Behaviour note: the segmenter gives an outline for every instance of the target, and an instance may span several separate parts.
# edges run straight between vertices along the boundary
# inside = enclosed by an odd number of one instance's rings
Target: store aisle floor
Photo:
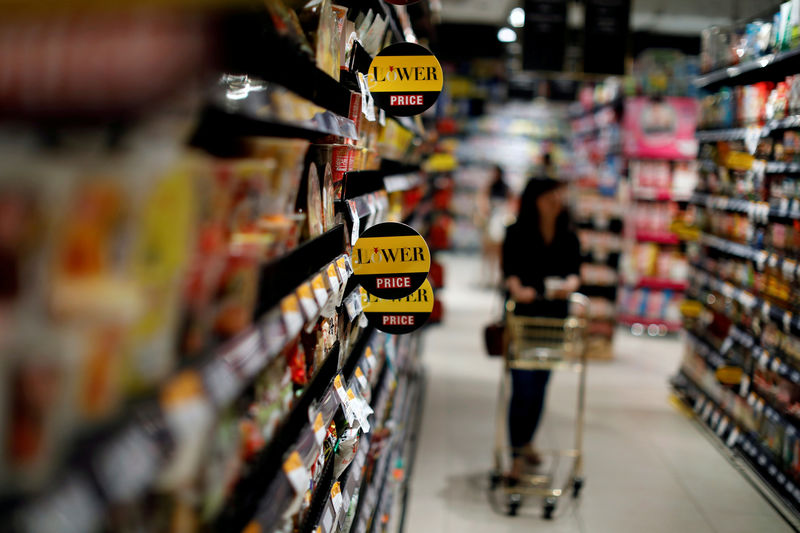
[[[667,380],[678,368],[681,352],[680,340],[641,339],[622,333],[618,335],[614,362],[591,364],[588,377],[588,407],[585,442],[587,484],[579,502],[562,501],[554,522],[543,521],[539,502],[522,507],[519,517],[511,518],[491,510],[487,478],[491,463],[497,391],[501,371],[500,360],[485,357],[482,345],[482,328],[498,305],[492,292],[477,287],[480,271],[478,258],[453,255],[444,257],[447,288],[442,294],[446,310],[445,323],[430,329],[425,336],[424,359],[429,374],[422,429],[414,470],[405,532],[449,532],[456,533],[518,531],[613,533],[722,533],[783,532],[791,530],[782,519],[679,410],[670,403]],[[557,373],[550,385],[547,411],[538,446],[558,446],[573,428],[575,377]]]

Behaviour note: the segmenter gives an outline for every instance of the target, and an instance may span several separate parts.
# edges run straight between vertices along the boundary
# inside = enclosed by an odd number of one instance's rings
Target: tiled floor
[[[618,335],[614,362],[594,364],[589,368],[587,425],[585,434],[586,486],[579,502],[562,501],[555,521],[542,521],[540,503],[524,506],[514,519],[494,511],[489,501],[488,474],[491,467],[497,392],[501,371],[500,362],[483,355],[481,331],[498,305],[492,292],[478,288],[479,262],[472,257],[450,256],[445,258],[447,289],[441,294],[446,308],[446,321],[426,333],[424,356],[429,377],[421,439],[414,470],[406,527],[406,532],[451,532],[456,533],[518,531],[614,533],[743,533],[792,531],[781,518],[678,409],[670,403],[667,379],[678,368],[681,351],[680,340],[637,339],[621,331]],[[559,446],[572,430],[576,382],[573,375],[556,374],[550,385],[547,414],[537,440],[540,447]]]

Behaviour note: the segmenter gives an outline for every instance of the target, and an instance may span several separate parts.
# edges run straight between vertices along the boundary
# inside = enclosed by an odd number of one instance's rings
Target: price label
[[[720,437],[724,434],[728,427],[730,422],[728,418],[727,417],[723,417],[718,427],[717,428],[716,432]]]
[[[342,510],[343,504],[343,500],[340,483],[337,481],[333,486],[331,490],[331,503],[332,501],[334,511],[336,515],[337,521]]]
[[[715,410],[712,415],[711,418],[710,425],[712,428],[716,428],[718,423],[719,423],[721,417],[721,413],[717,410]]]
[[[367,381],[366,377],[360,367],[356,367],[355,374],[358,383],[362,390],[366,391],[369,387],[368,381]]]
[[[309,488],[310,474],[308,470],[303,463],[299,454],[297,451],[293,451],[284,463],[283,468],[289,482],[296,494],[303,494]]]
[[[377,360],[371,348],[372,347],[367,346],[365,350],[365,358],[371,370],[375,370],[377,366]]]
[[[326,286],[324,278],[322,274],[318,274],[311,280],[311,285],[316,302],[320,309],[324,308],[330,298],[330,294]]]
[[[369,83],[363,73],[357,71],[357,80],[362,93],[362,111],[369,122],[376,122],[375,107],[375,102],[369,88]]]
[[[338,258],[336,262],[337,267],[343,284],[346,283],[350,276],[350,273],[348,272],[346,255]]]
[[[701,417],[703,421],[707,421],[714,407],[712,403],[708,402],[703,410],[702,415]]]
[[[346,404],[348,400],[346,392],[344,388],[344,382],[343,378],[341,374],[337,374],[334,379],[334,389],[342,404]]]
[[[326,270],[328,281],[328,287],[332,293],[338,293],[340,285],[340,280],[337,268],[334,261],[333,263],[329,264]]]
[[[736,445],[738,441],[739,437],[739,433],[738,428],[734,427],[731,432],[726,442],[726,443],[728,447],[732,447]]]
[[[742,397],[746,397],[749,391],[750,379],[746,374],[743,374],[742,377],[739,390],[739,395]]]
[[[300,311],[300,304],[298,298],[292,293],[281,300],[280,307],[285,328],[289,338],[295,337],[301,330],[304,324],[303,316]]]
[[[305,318],[305,322],[311,321],[315,319],[319,310],[319,309],[314,299],[314,294],[310,284],[306,282],[300,285],[297,290],[297,293],[302,311]]]
[[[325,426],[323,418],[321,413],[318,413],[315,418],[313,426],[315,439],[318,445],[322,445],[324,441],[327,432]]]
[[[351,245],[355,245],[359,238],[360,232],[360,219],[358,214],[357,203],[353,200],[348,200],[346,201],[350,215],[352,224],[351,229],[351,239],[350,241]]]

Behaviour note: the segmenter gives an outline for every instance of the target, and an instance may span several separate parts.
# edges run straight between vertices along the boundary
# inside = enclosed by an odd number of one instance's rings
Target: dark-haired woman
[[[495,288],[499,285],[500,277],[500,260],[503,237],[510,209],[509,204],[512,195],[511,190],[505,180],[503,168],[498,165],[494,165],[491,170],[492,174],[488,185],[479,194],[477,215],[479,219],[479,224],[483,230],[482,240],[483,262],[483,274],[481,279],[486,280],[487,286]]]
[[[571,227],[564,199],[564,184],[551,178],[533,178],[528,182],[522,195],[516,223],[508,228],[503,246],[503,270],[508,297],[514,301],[516,315],[566,317],[568,310],[567,297],[579,288],[581,255],[578,238]],[[535,465],[542,462],[532,444],[544,407],[546,387],[551,372],[542,370],[512,370],[512,391],[508,417],[510,442],[514,459],[509,477],[516,480],[523,473],[526,463]]]

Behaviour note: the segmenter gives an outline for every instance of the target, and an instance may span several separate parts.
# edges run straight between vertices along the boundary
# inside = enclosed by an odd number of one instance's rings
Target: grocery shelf
[[[738,243],[709,234],[703,233],[700,237],[700,243],[704,245],[715,249],[720,252],[754,262],[760,271],[767,265],[778,269],[786,275],[795,279],[800,278],[800,264],[795,260],[774,252],[770,252],[750,246]]]
[[[768,399],[753,391],[749,390],[749,386],[742,386],[737,390],[738,395],[749,404],[759,404],[759,407],[770,420],[786,428],[790,428],[796,434],[800,435],[800,426],[792,420],[788,418],[771,405]],[[730,365],[741,366],[736,362],[732,362],[719,353],[718,350],[705,340],[690,332],[688,332],[687,338],[694,348],[697,354],[701,356],[713,370]]]
[[[606,103],[593,105],[589,110],[582,109],[578,112],[570,111],[568,119],[575,120],[593,115],[605,109],[620,109],[624,101],[624,97],[619,96]]]
[[[748,132],[747,128],[731,128],[727,129],[717,129],[697,130],[694,137],[700,142],[732,141],[745,139]]]
[[[669,290],[679,292],[685,291],[688,286],[688,282],[684,281],[645,276],[641,276],[636,280],[625,280],[624,284],[636,288],[644,288],[653,290],[664,291]]]
[[[758,138],[764,138],[769,137],[773,132],[788,129],[800,128],[800,115],[794,115],[780,119],[772,119],[762,126],[755,125],[748,127],[717,129],[698,130],[696,134],[697,141],[703,142],[730,141],[739,140],[744,140],[752,132],[758,131]]]
[[[780,220],[784,219],[795,220],[800,220],[800,201],[794,200],[776,200],[771,203],[754,201],[745,199],[701,193],[695,193],[690,200],[690,203],[713,209],[742,213],[757,221],[764,222],[771,220]]]
[[[271,441],[258,455],[249,468],[247,473],[238,483],[232,495],[219,518],[214,522],[214,531],[242,531],[255,515],[264,497],[273,482],[280,479],[279,475],[286,454],[297,441],[301,433],[309,424],[309,408],[331,388],[333,380],[337,373],[340,346],[337,342],[334,348],[326,357],[321,367],[304,390],[302,395],[296,402]],[[361,342],[366,342],[367,334],[362,332]]]
[[[637,231],[635,235],[636,242],[649,242],[666,245],[677,245],[681,243],[680,238],[675,234],[667,232]]]
[[[696,87],[708,89],[719,87],[725,85],[741,85],[770,78],[778,79],[790,73],[796,72],[800,63],[800,47],[795,49],[766,55],[760,58],[736,65],[714,71],[696,78],[693,83]]]
[[[299,246],[284,256],[280,257],[261,267],[259,277],[259,283],[257,301],[254,316],[259,317],[277,305],[286,296],[292,292],[304,281],[330,263],[345,252],[345,224],[339,224],[322,235]]]
[[[725,296],[736,301],[754,314],[758,313],[766,320],[768,320],[786,332],[796,335],[800,335],[800,316],[796,316],[792,313],[759,298],[747,290],[742,289],[718,278],[698,265],[694,264],[690,266],[694,271],[691,277],[698,282],[712,290],[719,292]]]
[[[800,386],[800,362],[795,362],[789,357],[783,359],[760,346],[753,335],[734,324],[729,331],[729,337],[745,348],[751,350],[754,359],[761,368],[775,373],[796,385]]]
[[[639,324],[643,326],[648,326],[652,325],[665,327],[668,332],[676,332],[681,330],[683,326],[681,322],[672,322],[663,320],[628,314],[621,314],[617,316],[617,321],[622,324],[629,326]]]
[[[800,163],[796,162],[767,161],[765,167],[765,172],[769,174],[795,174],[800,173]]]
[[[584,253],[582,257],[583,258],[583,262],[607,266],[616,269],[619,263],[621,252],[619,251],[613,252],[609,252],[603,255],[590,251]]]
[[[613,217],[615,218],[601,219],[585,219],[581,220],[576,223],[578,229],[590,229],[590,230],[620,234],[623,232],[623,226],[624,222],[622,218]]]
[[[667,201],[682,202],[688,202],[692,195],[692,192],[679,191],[675,191],[668,189],[653,189],[641,188],[632,190],[632,196],[635,200],[652,201],[663,202]]]
[[[595,297],[604,298],[611,301],[615,301],[617,296],[617,285],[615,284],[608,285],[608,284],[601,285],[582,283],[579,292],[588,297]]]
[[[673,387],[687,407],[692,408],[699,426],[707,433],[709,437],[718,443],[721,451],[725,450],[726,457],[740,472],[751,480],[756,488],[795,529],[800,528],[800,521],[797,516],[800,506],[800,482],[780,466],[781,462],[774,455],[762,442],[760,438],[743,427],[730,412],[702,389],[694,380],[682,370],[672,381]]]

